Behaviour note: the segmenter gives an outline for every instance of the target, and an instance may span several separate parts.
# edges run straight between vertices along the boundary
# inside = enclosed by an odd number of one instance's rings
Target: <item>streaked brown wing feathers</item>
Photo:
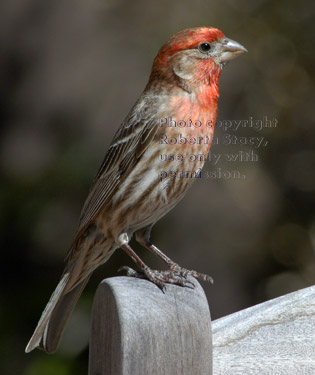
[[[152,141],[157,131],[158,127],[157,121],[151,120],[138,122],[133,125],[124,125],[125,123],[130,124],[131,120],[129,116],[129,121],[124,122],[118,130],[112,142],[96,177],[92,185],[84,205],[81,213],[78,234],[79,236],[88,224],[95,218],[110,199],[117,189],[119,184],[125,179],[128,174],[130,169],[134,166]]]

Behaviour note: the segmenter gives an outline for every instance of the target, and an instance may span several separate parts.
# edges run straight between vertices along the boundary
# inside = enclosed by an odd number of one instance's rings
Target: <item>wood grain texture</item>
[[[213,322],[213,375],[315,375],[315,286],[313,286],[275,299],[217,320]]]
[[[209,308],[203,289],[195,279],[191,279],[196,285],[195,289],[184,288],[168,284],[165,294],[154,284],[145,280],[126,277],[117,277],[104,280],[99,286],[94,299],[92,315],[92,324],[90,346],[89,375],[211,375],[212,359],[211,324]]]

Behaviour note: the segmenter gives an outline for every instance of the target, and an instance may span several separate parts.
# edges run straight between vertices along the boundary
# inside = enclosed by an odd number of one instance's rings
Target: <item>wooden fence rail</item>
[[[315,285],[266,302],[230,315],[213,322],[212,326],[213,332],[213,357],[214,375],[315,375]]]
[[[315,286],[258,305],[212,322],[212,333],[209,307],[203,290],[197,280],[191,279],[196,285],[196,289],[184,288],[168,285],[165,293],[148,281],[126,277],[115,277],[103,281],[98,287],[93,304],[90,346],[89,375],[308,375],[315,374]]]

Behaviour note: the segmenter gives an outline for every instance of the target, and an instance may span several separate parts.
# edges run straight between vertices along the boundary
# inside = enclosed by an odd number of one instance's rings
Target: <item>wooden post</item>
[[[315,374],[315,286],[313,286],[266,302],[217,320],[213,322],[213,375],[308,375]]]
[[[93,303],[89,366],[89,375],[212,375],[212,346],[210,313],[206,297],[199,283],[195,279],[189,278],[196,285],[195,289],[168,285],[164,294],[155,284],[145,280],[128,277],[117,277],[103,280],[97,290]]]

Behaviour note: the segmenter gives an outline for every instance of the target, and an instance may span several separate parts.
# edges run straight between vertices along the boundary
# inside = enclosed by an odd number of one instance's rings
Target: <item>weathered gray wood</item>
[[[315,286],[313,286],[255,306],[220,319],[213,322],[213,375],[308,375],[315,374]]]
[[[165,294],[154,284],[145,280],[126,277],[115,277],[103,281],[98,287],[93,304],[90,348],[89,375],[205,375],[212,374],[212,360],[211,323],[208,303],[202,288],[196,280],[190,278],[196,285],[195,289],[184,288],[168,284]]]

